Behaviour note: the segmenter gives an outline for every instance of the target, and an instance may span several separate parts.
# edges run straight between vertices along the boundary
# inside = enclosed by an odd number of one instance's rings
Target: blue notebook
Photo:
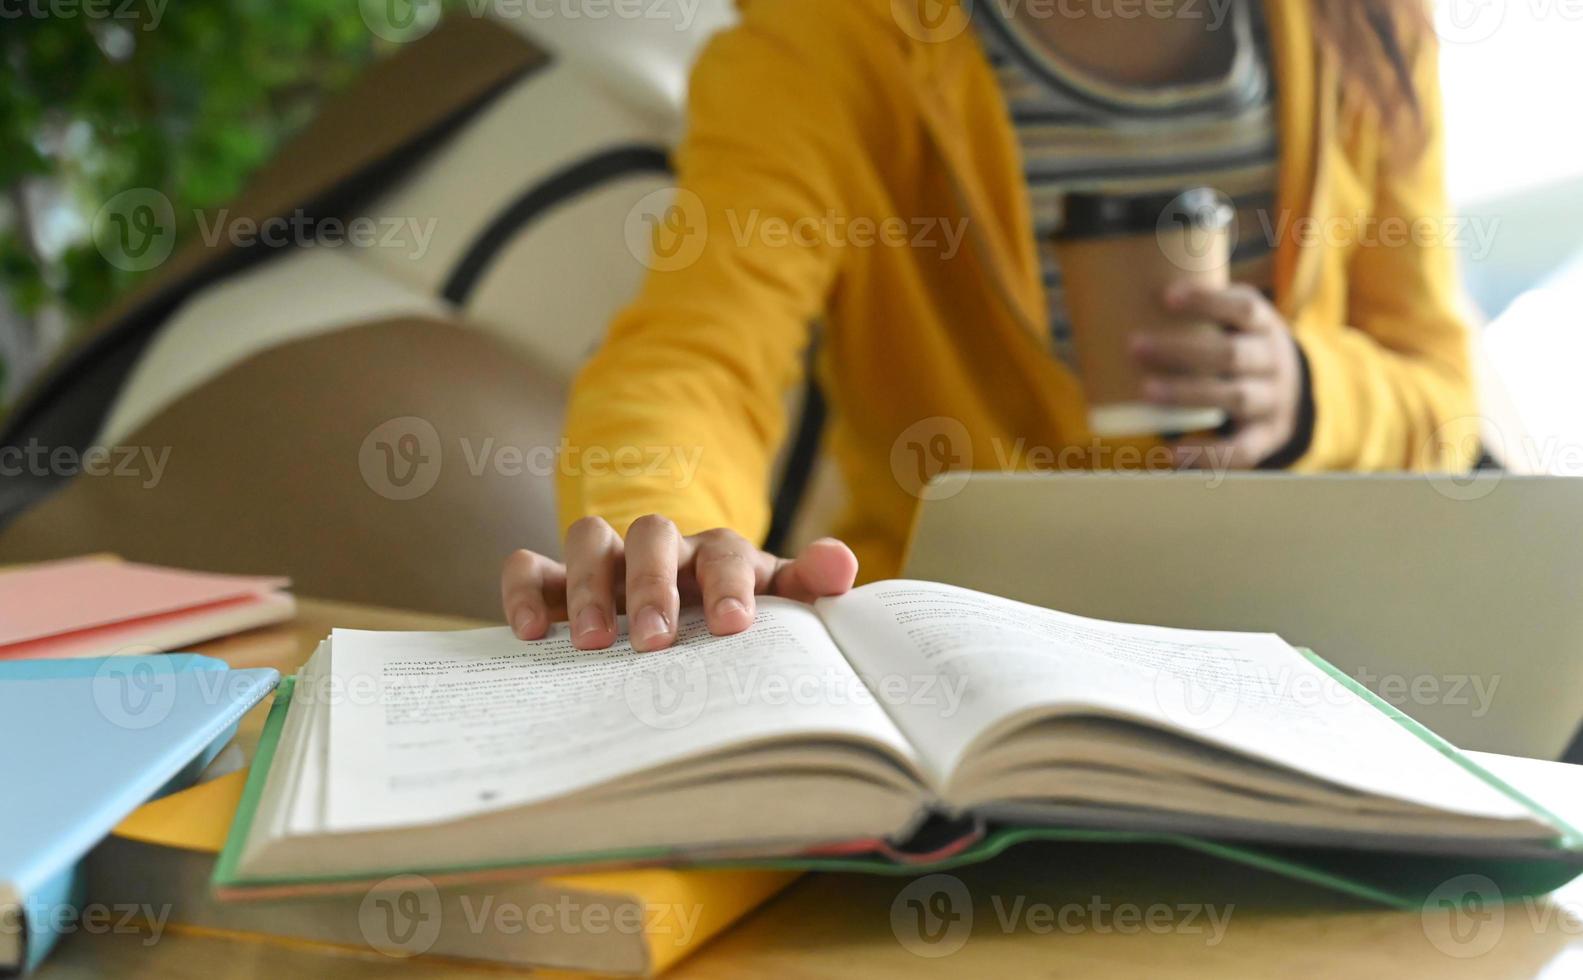
[[[60,660],[0,662],[0,868],[0,973],[29,971],[45,957],[59,930],[71,924],[82,899],[78,861],[131,811],[166,790],[184,785],[196,776],[233,733],[239,718],[277,686],[278,672],[267,669],[231,670],[220,660],[188,654]]]

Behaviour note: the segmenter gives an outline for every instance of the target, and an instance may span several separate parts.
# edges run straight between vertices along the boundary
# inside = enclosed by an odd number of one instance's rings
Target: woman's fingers
[[[552,623],[565,616],[565,568],[559,563],[527,550],[518,550],[507,558],[502,570],[502,600],[505,617],[516,636],[525,640],[542,638]]]
[[[680,600],[678,576],[683,541],[673,522],[659,515],[649,515],[634,521],[628,531],[625,547],[626,567],[626,604],[631,642],[635,650],[646,652],[665,648],[673,642],[679,614]]]
[[[1211,287],[1184,280],[1173,285],[1165,294],[1164,301],[1167,309],[1174,313],[1199,317],[1228,326],[1242,332],[1275,332],[1283,323],[1281,317],[1263,294],[1253,287],[1243,284],[1237,284],[1226,287]]]
[[[502,602],[508,622],[519,639],[541,639],[555,620],[568,619],[574,646],[585,650],[609,648],[617,639],[617,615],[624,607],[633,650],[649,652],[669,647],[676,639],[682,596],[701,601],[710,631],[717,635],[733,634],[751,627],[756,611],[755,595],[769,593],[806,602],[851,590],[858,563],[848,546],[830,538],[814,542],[795,560],[777,559],[729,529],[716,529],[683,539],[673,522],[656,514],[634,520],[624,541],[611,525],[599,518],[583,518],[572,525],[566,536],[565,565],[525,550],[509,556],[502,571]]]
[[[616,585],[623,556],[622,540],[604,519],[590,517],[577,520],[568,531],[566,541],[566,603],[573,643],[579,649],[603,649],[614,643],[616,636]]]
[[[1144,395],[1154,404],[1169,406],[1220,408],[1238,423],[1263,419],[1275,414],[1279,405],[1275,386],[1265,380],[1244,378],[1225,380],[1216,377],[1151,377],[1144,384]]]
[[[772,594],[804,602],[811,602],[818,598],[843,594],[852,588],[858,569],[858,561],[849,547],[836,539],[824,538],[810,543],[795,560],[779,560],[771,585]]]
[[[1206,375],[1228,377],[1273,375],[1278,367],[1276,349],[1271,337],[1258,334],[1208,330],[1182,330],[1171,332],[1157,332],[1134,335],[1130,347],[1138,362],[1150,370],[1165,374]]]
[[[752,623],[755,613],[755,594],[761,579],[767,584],[774,561],[740,535],[725,529],[717,529],[689,538],[689,545],[692,550],[693,573],[699,588],[701,602],[710,631],[716,635],[728,635],[743,631]]]

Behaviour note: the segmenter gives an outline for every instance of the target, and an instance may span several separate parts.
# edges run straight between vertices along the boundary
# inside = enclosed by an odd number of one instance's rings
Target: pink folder
[[[285,578],[222,575],[163,568],[92,557],[50,562],[0,573],[0,658],[94,656],[163,650],[290,618],[294,611],[292,598],[281,590],[289,583]]]

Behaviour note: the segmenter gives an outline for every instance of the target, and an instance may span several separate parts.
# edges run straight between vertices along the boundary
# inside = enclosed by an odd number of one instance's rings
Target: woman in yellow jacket
[[[506,617],[520,637],[534,638],[565,617],[579,648],[608,647],[624,607],[636,649],[657,650],[673,642],[680,605],[700,602],[715,633],[738,632],[751,622],[756,593],[808,598],[848,590],[861,568],[866,579],[895,573],[916,499],[892,469],[892,450],[905,433],[949,424],[963,459],[1008,460],[1010,446],[1043,447],[1065,463],[1106,468],[1160,457],[1302,471],[1461,468],[1475,410],[1465,326],[1458,319],[1447,227],[1436,47],[1424,12],[1406,0],[741,0],[742,24],[712,40],[694,70],[675,204],[655,229],[651,276],[574,385],[560,487],[565,564],[524,551],[509,558],[502,577]],[[1171,311],[1224,323],[1223,334],[1138,335],[1131,346],[1159,405],[1223,407],[1232,420],[1221,432],[1185,443],[1134,443],[1130,455],[1090,432],[1081,384],[1068,363],[1060,275],[1048,244],[1064,194],[1085,189],[1147,191],[1207,184],[1235,201],[1243,226],[1230,289],[1178,285],[1159,298]],[[832,409],[828,440],[852,497],[839,534],[788,560],[764,553],[772,459],[786,431],[784,396],[797,385],[814,323],[823,322],[818,370]]]

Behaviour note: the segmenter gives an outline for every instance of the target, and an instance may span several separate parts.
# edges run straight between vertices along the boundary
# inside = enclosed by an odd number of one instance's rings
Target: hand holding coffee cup
[[[1178,461],[1193,466],[1208,458],[1219,465],[1250,469],[1286,445],[1295,431],[1302,392],[1301,361],[1285,320],[1256,289],[1228,282],[1234,213],[1221,194],[1203,187],[1176,195],[1069,195],[1064,225],[1056,244],[1065,282],[1079,365],[1090,403],[1090,427],[1097,437],[1128,437],[1205,432],[1232,424],[1230,434],[1189,435],[1177,444]]]

